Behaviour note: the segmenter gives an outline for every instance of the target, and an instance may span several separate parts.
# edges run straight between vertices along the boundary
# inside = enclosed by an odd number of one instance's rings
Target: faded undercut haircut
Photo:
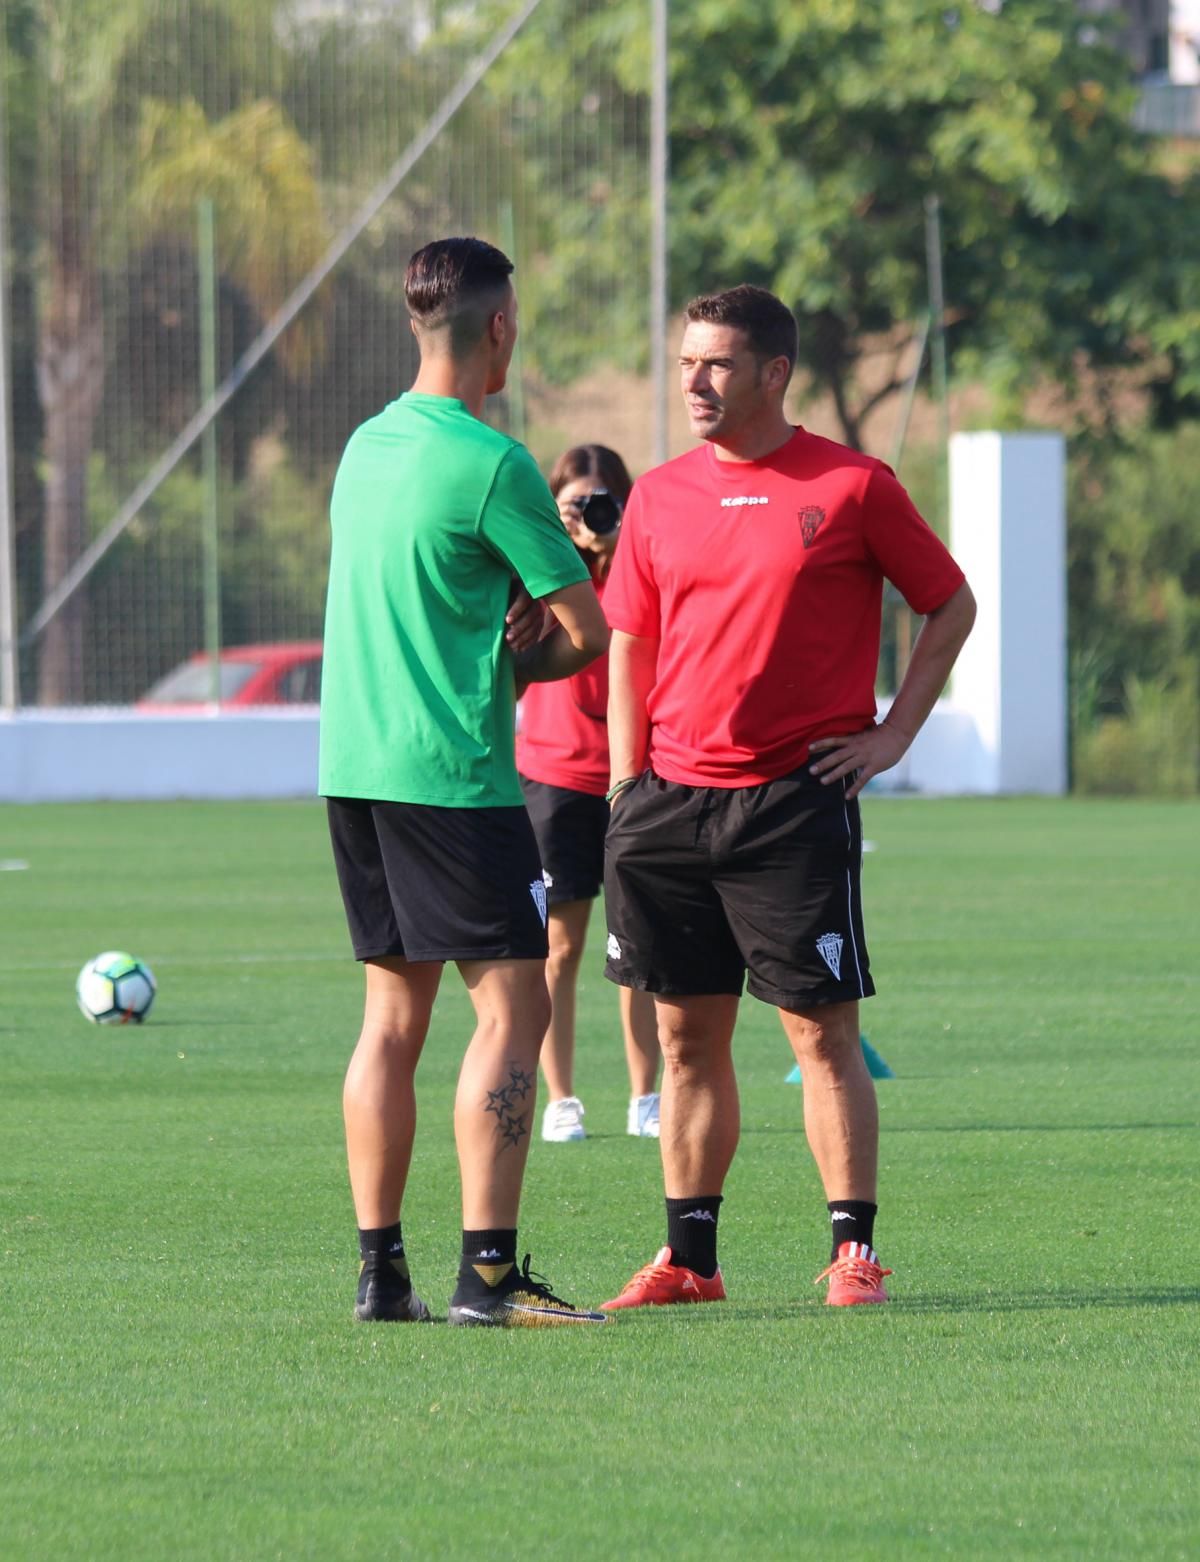
[[[499,249],[474,237],[456,237],[430,242],[411,256],[405,276],[405,296],[408,310],[421,336],[447,333],[450,354],[458,359],[468,354],[482,336],[492,315],[505,306],[513,264]]]
[[[798,328],[792,311],[778,298],[767,290],[748,284],[743,284],[725,291],[696,297],[686,306],[686,321],[727,325],[741,329],[745,334],[750,348],[761,363],[776,357],[787,357],[790,375],[795,366],[798,353]]]

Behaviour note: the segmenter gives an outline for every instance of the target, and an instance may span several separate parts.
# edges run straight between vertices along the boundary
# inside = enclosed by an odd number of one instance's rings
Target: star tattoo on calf
[[[505,1142],[517,1146],[523,1137],[527,1136],[528,1131],[524,1123],[524,1119],[512,1118],[503,1125],[504,1129],[503,1138]]]
[[[514,1066],[510,1066],[510,1081],[507,1089],[516,1097],[523,1100],[534,1085],[534,1075],[526,1073]]]
[[[497,1129],[504,1145],[518,1146],[522,1138],[528,1137],[527,1114],[519,1105],[529,1095],[535,1084],[535,1076],[514,1065],[510,1065],[508,1082],[499,1090],[487,1090],[484,1111],[495,1115],[497,1120]]]

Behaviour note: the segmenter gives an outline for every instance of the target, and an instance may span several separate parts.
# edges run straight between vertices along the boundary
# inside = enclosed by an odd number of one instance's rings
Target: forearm
[[[915,643],[906,672],[884,722],[911,743],[927,719],[944,687],[975,619],[975,600],[965,583],[943,606],[927,616]]]
[[[605,652],[609,642],[609,630],[591,580],[558,589],[541,599],[553,620],[552,626],[539,640],[514,656],[514,671],[518,696],[529,683],[555,681],[571,677]]]
[[[592,662],[601,652],[589,645],[580,646],[574,643],[561,624],[556,623],[543,638],[513,658],[518,690],[532,683],[556,681],[573,676]]]
[[[611,780],[613,784],[641,773],[647,766],[650,731],[648,699],[656,677],[658,642],[614,631],[610,653],[608,723]]]

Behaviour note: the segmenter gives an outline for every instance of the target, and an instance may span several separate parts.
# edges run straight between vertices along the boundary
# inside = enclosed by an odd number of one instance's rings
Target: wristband
[[[624,778],[616,782],[605,794],[605,801],[610,803],[624,791],[634,785],[640,778],[636,776]]]

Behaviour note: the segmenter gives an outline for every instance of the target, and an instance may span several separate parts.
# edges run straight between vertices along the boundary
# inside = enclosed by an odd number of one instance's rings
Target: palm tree
[[[275,313],[295,286],[322,258],[328,242],[314,166],[315,157],[273,100],[259,99],[210,124],[199,104],[189,99],[177,105],[150,98],[144,103],[139,141],[140,172],[131,194],[131,209],[142,217],[142,231],[148,239],[175,237],[189,242],[195,231],[197,201],[210,199],[216,214],[223,274],[240,288],[262,317]],[[280,353],[287,367],[300,373],[308,368],[322,345],[322,320],[319,312],[301,318],[280,340]]]
[[[87,470],[105,383],[103,280],[120,269],[139,245],[194,229],[196,200],[212,199],[229,273],[259,311],[271,310],[318,258],[326,244],[311,154],[262,87],[262,61],[277,57],[265,28],[272,8],[267,0],[195,0],[165,9],[157,0],[44,0],[39,9],[43,90],[39,130],[41,169],[39,223],[44,253],[38,328],[38,389],[44,417],[45,496],[42,571],[44,591],[55,588],[87,542]],[[40,648],[38,690],[42,704],[71,703],[82,691],[84,598],[77,592],[47,625]],[[316,332],[295,330],[288,345],[293,364],[315,351]],[[203,103],[232,100],[243,104],[211,123]],[[146,72],[158,72],[156,98]],[[189,74],[195,76],[196,96],[187,91]]]

